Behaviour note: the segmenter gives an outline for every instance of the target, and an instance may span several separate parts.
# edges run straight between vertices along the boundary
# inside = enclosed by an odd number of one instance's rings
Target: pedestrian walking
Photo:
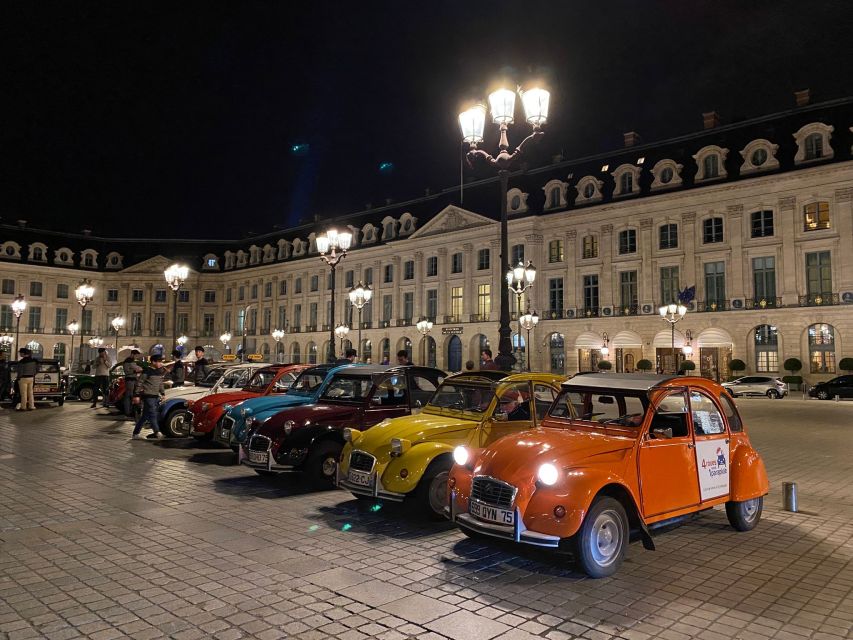
[[[142,414],[135,424],[132,439],[137,440],[143,439],[140,433],[144,424],[148,421],[153,432],[144,439],[153,440],[162,439],[164,435],[160,432],[158,421],[159,400],[164,396],[164,377],[163,358],[161,354],[153,354],[150,359],[150,367],[139,376],[136,385],[135,398],[139,398],[142,405]]]
[[[123,361],[122,366],[124,377],[125,391],[122,400],[122,406],[123,412],[129,419],[134,417],[132,401],[134,396],[136,381],[143,370],[138,362],[141,355],[138,350],[133,349],[128,357]]]
[[[99,348],[97,357],[89,363],[94,373],[94,382],[93,399],[91,407],[96,409],[99,391],[103,394],[102,407],[106,407],[108,403],[109,393],[109,374],[112,363],[106,348]]]
[[[34,379],[38,369],[38,363],[32,356],[32,351],[26,347],[19,350],[19,359],[17,365],[17,381],[19,389],[19,403],[16,410],[35,410],[34,387]]]
[[[182,356],[181,351],[176,349],[172,351],[173,362],[168,365],[167,369],[169,372],[169,378],[172,382],[172,387],[180,387],[184,385],[185,379],[185,366],[182,360]]]

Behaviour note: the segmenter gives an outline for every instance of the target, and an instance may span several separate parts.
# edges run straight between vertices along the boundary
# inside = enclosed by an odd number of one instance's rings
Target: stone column
[[[704,290],[704,282],[700,283],[697,281],[703,277],[699,263],[700,259],[695,250],[697,244],[696,233],[696,213],[692,211],[682,214],[680,234],[680,249],[683,257],[681,262],[679,284],[680,289],[691,286],[697,285],[697,292],[703,291],[702,299],[706,297]],[[653,243],[655,238],[651,237]]]
[[[599,283],[600,306],[614,306],[615,302],[613,292],[618,289],[618,285],[613,281],[616,276],[612,267],[612,256],[613,224],[606,224],[601,226],[600,230],[599,245],[599,254],[601,262],[601,273]]]
[[[638,284],[639,288],[638,295],[640,306],[648,304],[654,306],[656,299],[655,277],[656,263],[653,259],[654,249],[653,218],[641,218],[640,223],[640,235],[638,248],[640,252],[642,266],[640,270]]]
[[[577,268],[578,257],[577,242],[577,233],[575,229],[571,229],[565,233],[565,252],[566,270],[564,278],[564,305],[566,309],[578,309],[582,306],[580,298],[578,294],[579,280]]]
[[[424,285],[424,253],[417,250],[414,254],[414,281],[415,287],[413,315],[413,323],[418,321],[421,317],[425,315],[425,297],[426,295]]]
[[[544,237],[540,234],[530,234],[525,236],[525,245],[530,248],[530,257],[540,276],[546,261],[543,249],[544,243]],[[544,308],[543,303],[546,300],[548,283],[544,280],[536,279],[533,288],[529,289],[526,296],[530,305],[531,310],[536,310],[540,312]],[[520,310],[523,313],[526,309],[526,307]],[[531,340],[533,335],[531,331]]]
[[[743,219],[743,205],[728,205],[727,210],[727,217],[725,223],[728,227],[730,242],[730,278],[727,277],[727,299],[737,298],[741,299],[747,297],[746,292],[750,291],[745,280],[744,260],[746,260],[743,245],[742,223]]]
[[[853,238],[853,187],[846,187],[835,190],[836,213],[832,222],[836,226],[843,246],[848,246]],[[840,293],[853,290],[853,252],[841,250],[835,261],[833,277],[834,290]]]
[[[797,229],[796,197],[788,196],[779,199],[779,228],[778,232],[782,239],[782,254],[776,267],[777,289],[777,295],[782,297],[782,305],[797,305],[800,288],[799,283],[801,269],[798,269],[798,263],[795,240]],[[801,290],[805,293],[804,283]]]
[[[450,287],[447,283],[447,279],[449,271],[447,263],[447,249],[443,247],[438,249],[438,284],[437,299],[436,324],[443,323],[447,310],[448,299],[450,295]],[[470,256],[470,251],[466,250],[463,259],[463,269],[467,269]],[[470,244],[464,245],[470,247]]]

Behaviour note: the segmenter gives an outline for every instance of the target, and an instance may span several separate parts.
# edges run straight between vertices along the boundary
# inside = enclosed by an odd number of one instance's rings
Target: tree
[[[743,360],[737,359],[732,359],[730,363],[730,368],[732,372],[740,372],[746,370],[746,364]]]
[[[638,370],[643,371],[649,371],[654,367],[651,361],[647,359],[640,359],[636,365]]]
[[[839,364],[839,368],[844,371],[849,372],[853,372],[853,357],[845,357],[840,360]]]
[[[785,360],[783,365],[784,369],[789,371],[792,375],[796,375],[796,372],[801,370],[803,365],[801,361],[797,358],[789,358]]]
[[[693,371],[696,367],[695,363],[691,360],[685,360],[680,364],[679,369],[681,371]]]
[[[602,371],[606,371],[612,369],[612,364],[610,361],[604,360],[600,360],[597,365],[598,369]]]

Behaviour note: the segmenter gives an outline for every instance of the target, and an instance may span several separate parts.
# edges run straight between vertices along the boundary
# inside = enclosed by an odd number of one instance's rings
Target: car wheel
[[[418,508],[430,518],[435,520],[444,519],[444,509],[447,504],[447,484],[453,461],[446,455],[433,461],[428,467],[418,484],[415,495]]]
[[[729,522],[734,529],[743,532],[753,530],[760,520],[763,508],[763,497],[759,497],[743,501],[730,501],[726,503],[726,512]]]
[[[179,408],[172,410],[166,415],[162,429],[167,436],[172,437],[180,437],[185,436],[187,431],[184,411]]]
[[[78,398],[80,401],[87,402],[92,400],[94,395],[94,388],[90,386],[84,386],[78,389]]]
[[[599,497],[594,500],[576,536],[575,547],[575,558],[581,569],[592,578],[606,577],[614,574],[623,562],[628,542],[628,519],[624,508],[620,502],[610,497]]]
[[[316,449],[310,453],[303,467],[311,482],[317,486],[325,487],[334,485],[335,478],[338,462],[343,448],[341,444],[330,441],[325,441],[317,444]]]
[[[771,399],[777,399],[781,396],[780,395],[778,391],[774,389],[769,389],[766,393],[767,397]]]
[[[827,391],[823,390],[822,390],[817,393],[817,398],[823,400],[827,400],[829,399],[829,395]]]

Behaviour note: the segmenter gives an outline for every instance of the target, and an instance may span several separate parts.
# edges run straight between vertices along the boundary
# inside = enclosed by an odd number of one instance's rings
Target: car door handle
[[[730,439],[728,438],[726,438],[725,441],[726,444],[729,444],[730,443]]]
[[[688,449],[692,449],[694,448],[694,444],[690,443],[687,446]]]

